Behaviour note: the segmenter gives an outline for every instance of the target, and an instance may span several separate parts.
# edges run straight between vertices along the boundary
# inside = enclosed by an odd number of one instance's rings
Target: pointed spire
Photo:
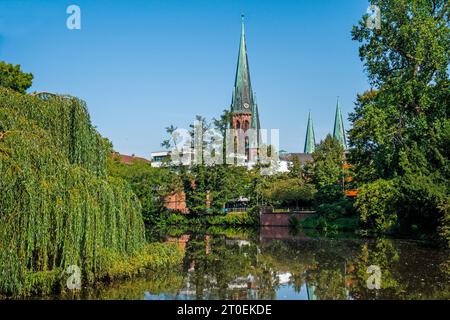
[[[252,131],[250,135],[250,148],[258,148],[259,146],[260,139],[259,132],[260,128],[259,113],[257,104],[255,102],[252,106],[251,113],[251,120],[250,127]],[[256,96],[254,99],[256,101]]]
[[[315,136],[312,119],[311,116],[311,112],[309,112],[307,128],[306,137],[305,142],[304,153],[308,154],[312,154],[315,150]]]
[[[248,61],[246,43],[244,21],[244,15],[242,15],[241,34],[240,44],[236,72],[234,90],[234,101],[232,102],[231,111],[234,112],[250,112],[253,105],[253,95],[251,86],[250,73]]]
[[[347,149],[347,145],[346,142],[344,125],[341,111],[339,101],[339,96],[337,100],[335,119],[333,137],[338,140],[344,149]]]

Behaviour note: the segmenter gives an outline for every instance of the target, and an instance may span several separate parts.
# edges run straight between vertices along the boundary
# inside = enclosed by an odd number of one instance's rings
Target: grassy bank
[[[249,239],[254,237],[259,232],[259,228],[255,226],[251,227],[241,226],[243,227],[236,226],[232,227],[215,225],[211,226],[195,225],[196,226],[184,225],[180,225],[178,226],[173,225],[169,226],[154,226],[146,229],[146,236],[149,242],[160,241],[168,236],[177,238],[189,234],[199,234],[215,236],[224,236],[230,239]]]
[[[398,228],[394,228],[388,231],[380,232],[380,230],[372,229],[368,229],[361,225],[357,216],[343,216],[333,217],[317,214],[306,219],[300,222],[298,221],[291,221],[291,227],[298,230],[302,229],[306,231],[315,232],[335,233],[337,232],[352,233],[364,237],[373,237],[384,236],[402,238],[415,239],[425,241],[430,245],[443,245],[437,233],[424,233],[417,230],[402,231]]]
[[[209,226],[232,227],[249,227],[255,225],[255,220],[251,214],[247,212],[235,212],[229,213],[222,215],[187,215],[178,213],[170,212],[165,212],[161,214],[160,225],[173,226]]]
[[[101,269],[94,282],[85,283],[82,279],[81,285],[83,290],[93,288],[100,285],[108,285],[115,281],[137,277],[141,275],[158,271],[168,268],[176,268],[181,265],[184,257],[184,252],[180,247],[174,244],[153,243],[144,245],[142,250],[125,258],[119,254],[109,250],[102,253],[98,258]],[[43,296],[57,294],[67,294],[80,293],[81,291],[73,291],[67,289],[67,281],[69,276],[62,268],[57,268],[50,271],[28,272],[25,276],[26,280],[26,284],[18,295],[14,295],[11,297]]]
[[[188,215],[167,211],[161,213],[157,220],[157,225],[162,226],[221,226],[236,227],[253,226],[257,224],[254,217],[251,213],[247,212],[243,212],[229,213],[222,215],[207,215],[209,214],[201,215]]]
[[[100,277],[101,281],[109,281],[124,278],[131,278],[150,271],[155,271],[180,265],[184,257],[184,252],[180,247],[175,244],[163,243],[151,243],[146,245],[142,251],[126,259],[121,258],[117,253],[112,252],[104,254],[104,270]]]
[[[313,229],[323,231],[355,231],[359,228],[358,219],[356,216],[344,217],[340,217],[333,219],[328,218],[322,215],[317,214],[303,220],[299,222],[291,221],[291,225],[294,227],[299,227],[305,229]]]

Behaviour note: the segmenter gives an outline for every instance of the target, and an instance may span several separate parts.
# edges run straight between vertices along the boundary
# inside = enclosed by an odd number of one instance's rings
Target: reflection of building
[[[178,245],[184,252],[187,244],[190,239],[190,235],[183,235],[177,238],[172,237],[168,237],[167,236],[166,243],[174,243]]]
[[[250,246],[252,244],[249,241],[245,240],[232,239],[228,239],[226,240],[225,241],[226,245],[236,245],[240,247],[246,246]]]

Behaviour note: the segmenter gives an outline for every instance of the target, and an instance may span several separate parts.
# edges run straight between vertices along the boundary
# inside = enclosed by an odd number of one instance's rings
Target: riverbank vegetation
[[[121,162],[120,157],[113,156],[108,158],[107,163],[108,173],[114,177],[126,180],[130,185],[132,189],[140,201],[142,208],[142,215],[145,222],[151,224],[158,222],[158,218],[165,210],[165,197],[182,190],[181,182],[177,175],[166,168],[153,168],[148,162],[137,160],[130,164],[125,164]]]
[[[189,167],[169,164],[161,168],[152,168],[150,164],[141,161],[127,166],[114,158],[111,143],[101,136],[91,123],[86,104],[78,98],[47,93],[27,94],[26,90],[31,86],[33,75],[21,72],[20,67],[0,62],[0,291],[7,296],[50,292],[64,289],[60,284],[68,267],[79,266],[83,285],[91,285],[101,280],[134,275],[145,269],[179,263],[181,255],[177,249],[169,246],[148,245],[145,236],[144,222],[154,226],[244,226],[257,225],[261,207],[312,209],[318,214],[304,221],[291,223],[300,227],[327,230],[350,230],[361,229],[380,234],[408,234],[440,240],[450,245],[450,218],[449,171],[450,119],[449,115],[450,85],[449,75],[450,49],[449,9],[447,1],[371,0],[380,8],[381,18],[379,29],[366,23],[367,15],[352,30],[352,38],[360,44],[360,54],[372,89],[357,96],[354,112],[350,114],[349,150],[345,150],[333,137],[328,136],[316,146],[311,163],[301,164],[294,156],[289,173],[262,175],[260,163],[251,170],[233,165],[200,163]],[[202,124],[201,143],[207,145],[206,130],[214,128],[223,134],[231,121],[228,111],[210,123],[200,116],[196,118]],[[167,211],[164,203],[168,195],[184,192],[188,215]],[[355,200],[346,197],[344,191],[349,185],[359,192]],[[162,145],[170,149],[176,142],[168,138]],[[170,126],[166,131],[170,135],[177,128]]]
[[[450,29],[448,24],[450,12],[447,1],[424,1],[384,0],[370,2],[379,7],[382,14],[380,28],[371,29],[363,18],[352,30],[352,38],[360,44],[360,56],[373,89],[358,96],[355,109],[350,116],[352,127],[349,132],[350,152],[349,160],[353,166],[355,182],[360,190],[355,204],[362,226],[382,232],[405,232],[438,234],[450,244],[450,199],[449,186],[450,174],[449,167],[450,123],[449,117],[450,85],[448,70],[450,59]]]
[[[46,93],[31,95],[22,92],[32,83],[24,86],[22,81],[17,86],[6,83],[8,87],[0,87],[0,211],[0,292],[4,295],[25,295],[33,293],[47,293],[57,289],[56,284],[67,278],[64,274],[69,266],[77,266],[81,271],[82,285],[91,285],[107,275],[129,274],[134,269],[139,270],[155,257],[146,243],[140,202],[126,181],[108,175],[106,161],[112,151],[111,146],[92,126],[85,103],[77,98]],[[11,67],[16,78],[29,80],[29,76],[17,77],[17,67]],[[129,263],[125,269],[123,260]]]

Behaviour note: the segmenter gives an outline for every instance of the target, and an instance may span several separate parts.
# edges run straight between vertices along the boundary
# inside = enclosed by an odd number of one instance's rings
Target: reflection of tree
[[[142,300],[146,292],[156,295],[162,294],[175,296],[183,283],[183,277],[180,268],[175,268],[169,270],[157,272],[150,272],[146,275],[138,278],[125,280],[120,282],[114,282],[112,285],[103,287],[90,289],[83,292],[83,295],[79,298],[86,299],[115,300],[121,300],[125,299],[132,300]],[[70,299],[72,297],[66,297]]]
[[[347,296],[344,278],[344,274],[343,269],[336,265],[335,269],[326,269],[320,268],[311,273],[307,278],[307,285],[315,287],[314,293],[318,300],[342,300],[347,299]]]
[[[259,299],[275,299],[277,289],[279,288],[279,280],[278,275],[273,262],[269,257],[259,256],[257,265],[253,272],[255,277],[258,288],[258,295]]]
[[[293,284],[294,289],[296,293],[300,293],[302,287],[305,282],[303,273],[293,273],[291,277],[291,281]]]
[[[404,289],[396,279],[394,272],[394,268],[400,258],[398,250],[394,246],[392,241],[388,239],[379,239],[375,241],[367,241],[362,245],[354,262],[355,274],[355,281],[352,287],[352,295],[357,299],[369,299],[380,298],[380,296],[387,297],[392,296],[401,297]],[[367,280],[370,275],[367,271],[367,268],[372,265],[380,267],[381,271],[381,290],[369,290],[367,287]]]
[[[197,297],[224,298],[247,298],[254,292],[253,298],[264,299],[274,299],[281,286],[286,284],[292,286],[292,290],[298,293],[306,288],[308,299],[403,299],[448,298],[449,286],[447,281],[448,277],[448,257],[441,251],[406,241],[385,239],[373,240],[338,239],[320,238],[296,241],[286,240],[247,246],[231,245],[224,237],[216,236],[211,241],[211,254],[206,254],[204,236],[197,236],[188,244],[185,269],[194,261],[196,268],[191,277],[191,284],[196,285]],[[381,270],[381,290],[371,290],[367,289],[367,268],[372,265],[379,266]],[[280,283],[280,275],[290,275],[289,283]],[[230,288],[230,284],[242,284],[236,288]],[[247,280],[248,275],[252,275],[252,280]]]
[[[246,279],[251,270],[252,258],[252,247],[240,247],[237,245],[226,245],[226,238],[218,236],[210,238],[209,242],[210,250],[206,250],[205,236],[200,234],[191,237],[186,249],[186,254],[184,264],[184,269],[188,270],[194,265],[193,269],[190,273],[190,277],[187,281],[189,286],[195,288],[196,299],[211,298],[219,298],[224,299],[229,298],[229,285],[240,279]]]
[[[277,291],[284,285],[290,286],[292,292],[303,293],[309,299],[447,299],[450,291],[448,280],[450,266],[448,253],[408,241],[383,239],[371,240],[316,238],[257,243],[256,237],[249,237],[244,241],[234,233],[223,235],[218,232],[211,235],[210,230],[205,231],[197,230],[189,235],[171,236],[180,240],[188,240],[183,268],[153,272],[145,277],[113,284],[100,290],[90,290],[82,298],[117,299],[142,299],[145,292],[150,295],[187,296],[199,299],[273,299],[277,297]],[[369,290],[366,283],[369,275],[365,272],[370,265],[377,265],[382,269],[381,290]]]

